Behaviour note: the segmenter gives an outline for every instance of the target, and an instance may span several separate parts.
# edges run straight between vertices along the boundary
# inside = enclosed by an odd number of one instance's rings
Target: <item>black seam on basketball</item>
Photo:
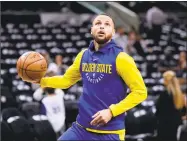
[[[37,70],[26,70],[26,69],[23,69],[23,70],[25,70],[25,71],[31,71],[31,72],[43,72],[43,71],[47,71],[47,69],[46,70],[38,71]],[[22,68],[21,68],[22,69]]]
[[[43,60],[43,58],[38,60],[37,60],[27,65],[27,67],[24,69],[26,70],[29,65],[30,65],[41,60]]]
[[[23,63],[22,69],[24,66],[24,64],[26,60],[31,53],[27,55]],[[22,78],[23,76],[23,69],[22,71]]]
[[[32,80],[35,80],[33,78],[28,75],[26,69],[25,72],[26,76]]]

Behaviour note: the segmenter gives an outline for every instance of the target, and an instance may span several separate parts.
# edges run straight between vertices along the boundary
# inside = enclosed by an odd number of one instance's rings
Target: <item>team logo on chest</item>
[[[95,75],[97,74],[95,73],[87,73],[85,74],[88,81],[94,84],[98,83],[104,78],[104,74]]]
[[[85,76],[89,82],[90,82],[94,84],[99,83],[106,75],[107,74],[112,74],[112,65],[110,64],[103,64],[87,63],[82,63],[82,72],[86,72],[85,75]]]

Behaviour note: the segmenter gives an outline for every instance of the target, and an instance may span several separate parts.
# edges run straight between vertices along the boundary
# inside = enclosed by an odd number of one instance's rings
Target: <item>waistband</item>
[[[81,128],[85,129],[86,131],[95,133],[100,134],[118,134],[121,141],[122,140],[123,141],[125,138],[125,129],[112,131],[99,130],[87,128],[84,127],[76,121],[75,123],[77,123],[75,124]]]
[[[86,128],[84,127],[76,121],[75,123],[77,123],[75,124],[82,128],[86,130]]]
[[[125,132],[125,129],[117,130],[99,130],[88,128],[85,127],[80,124],[76,121],[75,123],[77,123],[75,124],[82,128],[88,131],[96,133],[101,133],[106,134],[110,133],[115,134],[119,134]]]

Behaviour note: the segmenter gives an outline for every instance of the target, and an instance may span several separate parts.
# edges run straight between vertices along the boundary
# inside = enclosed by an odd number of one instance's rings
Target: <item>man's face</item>
[[[124,35],[125,33],[125,28],[123,27],[119,27],[121,28],[118,28],[117,32],[121,35]]]
[[[115,33],[114,28],[114,24],[111,18],[105,15],[100,15],[98,16],[94,19],[93,24],[91,29],[91,33],[95,41],[99,44],[104,44],[108,42],[108,41],[112,39],[113,34]]]
[[[62,56],[60,55],[58,55],[55,57],[55,61],[57,64],[61,64],[63,60]]]

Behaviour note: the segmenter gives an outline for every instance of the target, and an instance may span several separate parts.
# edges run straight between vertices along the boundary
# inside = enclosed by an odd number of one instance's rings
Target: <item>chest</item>
[[[116,75],[116,66],[115,59],[116,61],[116,56],[109,53],[104,54],[99,52],[91,53],[88,50],[83,56],[81,63],[81,65],[80,69],[83,80],[84,82],[84,80],[94,84],[98,83],[105,80],[110,79]]]

